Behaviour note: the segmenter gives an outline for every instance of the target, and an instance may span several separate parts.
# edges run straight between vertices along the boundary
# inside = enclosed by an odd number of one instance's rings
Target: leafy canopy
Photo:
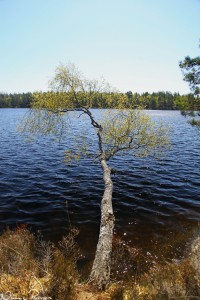
[[[114,90],[110,86],[103,78],[99,81],[86,79],[78,69],[73,64],[69,63],[68,65],[60,65],[56,70],[54,78],[50,82],[51,92],[45,93],[34,93],[30,112],[23,122],[23,131],[28,132],[31,136],[41,134],[53,134],[61,138],[69,126],[69,120],[66,116],[66,113],[69,116],[75,112],[74,117],[78,119],[84,116],[88,118],[97,134],[99,149],[96,154],[98,158],[103,152],[105,158],[108,160],[119,152],[131,151],[135,155],[145,155],[152,154],[156,150],[160,150],[164,147],[168,146],[168,131],[161,125],[157,125],[141,110],[126,109],[126,102],[123,97],[119,96],[117,107],[121,109],[109,110],[102,110],[101,119],[95,119],[89,106],[83,106],[84,99],[87,99],[86,103],[92,103],[93,99],[96,95],[104,97],[104,95],[112,97]],[[78,153],[74,154],[75,158],[80,156],[84,152],[78,147]],[[77,125],[81,130],[80,122],[77,121]],[[69,149],[70,157],[74,157]]]
[[[188,82],[190,86],[190,87],[195,94],[198,95],[200,94],[200,56],[194,58],[190,58],[188,55],[184,60],[179,63],[179,65],[183,72],[184,76],[184,80]]]
[[[189,115],[190,116],[194,117],[196,116],[200,116],[200,96],[199,98],[200,92],[200,56],[194,58],[190,58],[188,55],[184,60],[179,63],[179,65],[183,72],[184,76],[184,80],[188,82],[190,87],[193,92],[195,96],[195,97],[191,104],[189,101],[183,105],[182,106],[183,112],[181,113],[185,116]],[[192,125],[195,125],[200,126],[200,121],[197,119],[196,121],[194,118],[188,122]]]

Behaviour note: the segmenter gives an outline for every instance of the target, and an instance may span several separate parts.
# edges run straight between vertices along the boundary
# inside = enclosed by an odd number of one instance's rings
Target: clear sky
[[[98,78],[102,76],[113,86],[124,92],[129,91],[138,92],[167,91],[185,93],[190,92],[187,83],[183,82],[181,72],[177,63],[187,55],[198,56],[200,51],[198,47],[200,35],[200,0],[0,0],[0,92],[23,92],[44,91],[48,89],[48,80],[53,76],[55,68],[61,62],[65,63],[72,62],[90,79]]]

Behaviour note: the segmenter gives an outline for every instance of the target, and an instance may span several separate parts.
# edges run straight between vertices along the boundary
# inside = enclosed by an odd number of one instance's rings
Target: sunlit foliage
[[[91,81],[85,78],[74,65],[70,64],[66,66],[60,65],[56,70],[55,77],[50,81],[51,92],[45,93],[35,93],[33,96],[32,107],[29,114],[26,117],[23,123],[23,131],[28,132],[28,136],[43,134],[52,134],[60,139],[70,126],[70,121],[66,116],[70,117],[73,112],[73,117],[77,119],[77,123],[81,132],[82,127],[78,121],[79,118],[84,123],[83,116],[90,121],[96,131],[100,130],[101,136],[101,140],[106,156],[107,160],[119,152],[132,151],[132,154],[141,156],[151,154],[156,150],[161,150],[161,148],[168,145],[167,130],[162,125],[154,124],[149,117],[140,109],[127,109],[127,102],[123,94],[118,93],[118,97],[113,97],[114,91],[104,79]],[[117,109],[102,111],[102,118],[99,120],[95,120],[87,105],[91,101],[92,103],[94,95],[101,95],[104,97],[104,95],[110,95],[110,101],[115,100]],[[72,158],[79,159],[83,153],[88,153],[85,148],[80,151],[80,147],[76,146],[77,152],[72,149],[66,149],[66,161]],[[81,139],[80,146],[86,144]],[[87,104],[84,107],[83,103]],[[96,153],[97,157],[100,154]]]
[[[129,110],[125,110],[109,111],[105,114],[104,119],[102,122],[103,131],[102,133],[103,141],[105,146],[108,159],[113,156],[119,152],[123,153],[123,152],[127,151],[131,152],[135,156],[145,156],[151,154],[159,149],[160,150],[165,146],[169,145],[168,135],[168,131],[166,127],[162,126],[162,124],[156,127],[155,123],[150,120],[152,119],[143,112],[144,111],[138,110]]]

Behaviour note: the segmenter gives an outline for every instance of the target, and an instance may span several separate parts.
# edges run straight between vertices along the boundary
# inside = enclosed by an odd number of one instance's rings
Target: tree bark
[[[95,286],[102,290],[106,288],[109,282],[110,278],[111,260],[112,246],[114,223],[115,220],[113,210],[112,203],[113,183],[111,179],[111,171],[107,164],[106,159],[102,157],[101,161],[101,165],[103,170],[103,175],[105,187],[103,197],[101,203],[101,220],[99,238],[96,251],[92,269],[89,280]]]

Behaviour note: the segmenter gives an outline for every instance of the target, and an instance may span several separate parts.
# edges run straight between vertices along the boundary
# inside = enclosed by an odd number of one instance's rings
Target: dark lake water
[[[64,161],[64,152],[67,146],[73,145],[75,135],[79,133],[77,128],[70,129],[64,139],[59,143],[50,137],[41,138],[28,143],[24,137],[18,133],[16,129],[21,117],[25,114],[26,109],[0,109],[0,228],[1,232],[7,226],[14,227],[18,224],[27,224],[34,231],[39,229],[45,237],[54,240],[60,239],[70,226],[76,226],[80,228],[79,242],[84,251],[89,255],[94,252],[98,234],[100,215],[100,203],[103,190],[102,175],[100,165],[91,158],[68,164]],[[126,242],[141,248],[145,251],[160,251],[169,255],[179,253],[182,246],[196,229],[200,220],[200,130],[188,124],[186,119],[176,111],[149,111],[150,116],[157,121],[161,120],[171,127],[171,148],[161,159],[147,158],[135,158],[129,155],[116,157],[110,163],[117,171],[113,177],[114,185],[113,205],[116,217],[116,233],[122,237]],[[84,119],[81,128],[87,132],[87,141],[95,151],[95,133],[90,134],[91,130],[89,124]],[[94,114],[100,114],[100,110],[93,110]]]

